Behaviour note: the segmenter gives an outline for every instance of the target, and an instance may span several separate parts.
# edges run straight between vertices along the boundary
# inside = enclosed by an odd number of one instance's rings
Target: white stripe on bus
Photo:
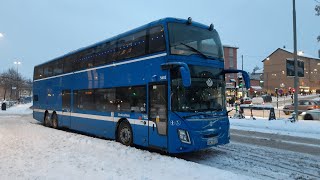
[[[35,82],[50,79],[58,77],[67,76],[73,74],[75,74],[89,71],[94,70],[110,67],[118,66],[120,65],[132,63],[146,60],[159,57],[165,56],[168,54],[166,53],[161,53],[163,54],[159,54],[151,56],[131,60],[117,63],[110,64],[98,67],[91,68],[83,70],[72,72],[64,74],[54,76],[41,79],[35,80],[33,81]]]
[[[85,118],[91,119],[100,120],[111,122],[117,122],[123,117],[120,117],[104,116],[98,115],[86,114],[69,112],[55,111],[58,115],[62,115],[74,117]],[[135,119],[127,118],[130,124],[139,125],[146,125],[148,124],[148,120]],[[33,109],[33,111],[38,112],[44,113],[47,110],[41,109]],[[149,126],[153,126],[156,127],[156,123],[152,122],[154,121],[149,121]],[[53,112],[53,110],[48,110],[48,111],[51,115]]]

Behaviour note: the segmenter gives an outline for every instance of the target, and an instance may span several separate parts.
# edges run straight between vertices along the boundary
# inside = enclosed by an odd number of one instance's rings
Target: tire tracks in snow
[[[238,143],[231,143],[224,146],[216,147],[197,152],[184,154],[177,156],[183,159],[214,167],[257,178],[266,179],[320,179],[320,158],[310,155],[271,148]]]

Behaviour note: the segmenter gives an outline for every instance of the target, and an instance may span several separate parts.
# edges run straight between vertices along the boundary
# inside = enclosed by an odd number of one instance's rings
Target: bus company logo
[[[167,79],[165,75],[164,76],[160,76],[160,80],[166,80]]]
[[[209,79],[206,81],[207,86],[210,87],[213,85],[213,82],[211,78],[207,78]]]
[[[130,115],[131,114],[118,113],[118,116],[123,117],[128,117],[129,119]]]
[[[180,126],[181,125],[181,121],[177,120],[176,123],[177,126]]]

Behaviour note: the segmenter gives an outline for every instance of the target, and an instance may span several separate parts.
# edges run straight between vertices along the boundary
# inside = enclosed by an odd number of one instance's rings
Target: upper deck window
[[[169,29],[170,47],[171,54],[178,55],[184,55],[186,56],[196,54],[200,55],[203,57],[211,59],[218,59],[223,61],[223,54],[222,45],[218,34],[216,30],[210,30],[190,25],[179,23],[169,23],[168,25]]]

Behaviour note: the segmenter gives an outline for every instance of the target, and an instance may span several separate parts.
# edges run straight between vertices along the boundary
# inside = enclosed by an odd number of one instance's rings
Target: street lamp
[[[17,71],[16,84],[16,97],[18,100],[19,96],[18,81],[19,75],[18,70],[18,66],[22,64],[21,63],[20,61],[14,61],[14,63],[17,67]]]

